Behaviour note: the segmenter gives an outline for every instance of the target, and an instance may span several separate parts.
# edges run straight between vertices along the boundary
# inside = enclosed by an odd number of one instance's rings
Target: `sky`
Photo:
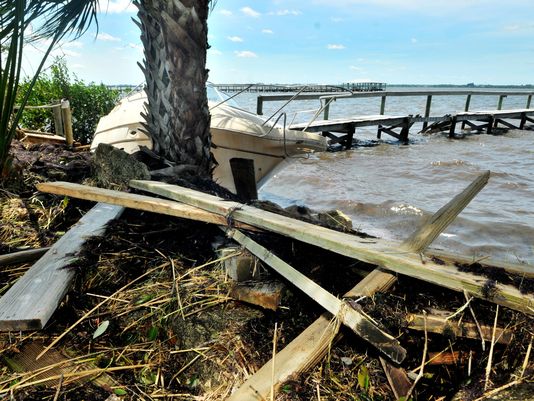
[[[371,81],[402,84],[464,84],[472,82],[479,84],[534,84],[534,0],[247,0],[217,0],[208,20],[208,56],[209,80],[215,83],[314,83],[337,84],[345,82]],[[139,30],[132,20],[136,18],[136,10],[129,0],[101,0],[98,32],[94,26],[80,39],[63,43],[53,55],[65,57],[69,69],[79,78],[87,82],[110,84],[138,84],[143,82],[143,76],[137,63],[142,62],[143,54]],[[42,42],[28,47],[25,57],[25,73],[32,74],[44,46]]]

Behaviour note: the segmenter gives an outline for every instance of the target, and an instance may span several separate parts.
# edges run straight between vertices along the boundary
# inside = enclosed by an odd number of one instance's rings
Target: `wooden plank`
[[[460,292],[466,291],[476,297],[485,299],[487,293],[484,289],[489,279],[473,274],[459,271],[453,264],[439,264],[432,261],[423,261],[418,253],[405,251],[398,243],[374,238],[363,238],[348,234],[342,233],[234,202],[230,202],[207,194],[168,184],[156,182],[135,180],[130,182],[131,186],[198,207],[233,219],[248,224],[284,235],[368,263],[380,266],[392,271],[406,275]],[[496,283],[489,301],[534,315],[534,297],[530,294],[523,294],[514,286]]]
[[[10,253],[11,254],[0,255],[0,266],[5,266],[13,264],[29,262],[33,261],[39,258],[45,254],[51,247],[43,247],[45,248],[33,249],[26,250]]]
[[[394,337],[383,331],[374,324],[371,319],[364,314],[352,308],[348,303],[344,302],[325,290],[317,284],[276,256],[268,250],[251,239],[239,231],[234,229],[229,229],[226,234],[243,246],[298,288],[313,299],[339,320],[353,331],[360,337],[370,343],[396,363],[401,363],[404,359],[406,355],[406,351]]]
[[[83,185],[65,182],[50,182],[37,184],[37,189],[43,192],[76,198],[122,206],[129,208],[194,220],[220,225],[227,225],[227,220],[222,216],[194,207],[165,199],[160,199],[152,197],[105,189]],[[241,228],[254,229],[254,227],[237,222],[234,225]]]
[[[475,264],[479,264],[484,267],[496,268],[504,270],[512,274],[530,278],[534,278],[534,267],[530,265],[506,262],[479,255],[477,256],[471,256],[461,255],[441,250],[429,249],[424,252],[425,256],[442,260],[454,264],[460,264],[468,266]]]
[[[458,337],[463,337],[475,339],[480,339],[480,334],[475,323],[451,321],[442,316],[426,314],[426,329],[430,332],[440,334],[453,334]],[[408,323],[407,327],[413,330],[424,331],[424,315],[420,314],[413,314],[409,313],[406,317]],[[509,344],[513,338],[513,331],[497,327],[495,336],[496,342],[503,344]],[[485,341],[491,341],[493,328],[492,326],[481,325],[480,328]],[[452,315],[452,312],[447,314]]]
[[[413,252],[421,252],[426,249],[471,201],[485,186],[489,180],[490,176],[490,171],[486,171],[474,180],[471,184],[444,206],[437,211],[433,216],[424,222],[418,230],[402,244],[404,248]]]
[[[424,116],[427,117],[431,116],[430,115],[432,99],[432,95],[428,95],[427,98],[425,108],[425,112]],[[426,129],[428,125],[428,121],[425,121],[423,124],[422,130],[424,130]]]
[[[75,274],[75,270],[67,268],[88,238],[103,234],[108,223],[119,216],[125,210],[121,207],[100,203],[95,206],[52,246],[50,250],[29,269],[0,299],[0,331],[34,330],[43,328],[67,292],[70,284]]]

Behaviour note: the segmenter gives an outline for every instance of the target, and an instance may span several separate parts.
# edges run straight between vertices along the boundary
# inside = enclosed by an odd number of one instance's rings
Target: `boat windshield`
[[[226,100],[225,104],[237,108],[239,108],[239,104],[232,99],[228,100],[230,96],[223,92],[219,91],[216,87],[211,84],[207,84],[207,93],[208,101],[216,103],[219,103]]]

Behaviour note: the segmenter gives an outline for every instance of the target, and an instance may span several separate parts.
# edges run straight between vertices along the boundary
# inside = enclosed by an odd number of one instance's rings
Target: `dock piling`
[[[425,111],[425,118],[427,118],[431,115],[430,114],[432,99],[432,95],[428,95],[427,97]],[[424,121],[422,129],[424,130],[426,129],[428,125],[428,121]]]
[[[381,97],[381,98],[380,115],[384,115],[385,113],[386,96],[385,95]]]

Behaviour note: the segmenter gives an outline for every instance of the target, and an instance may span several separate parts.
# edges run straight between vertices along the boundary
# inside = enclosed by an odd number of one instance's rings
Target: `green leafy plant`
[[[33,89],[29,91],[31,80],[25,80],[20,85],[17,102],[28,95],[28,104],[37,105],[58,103],[63,99],[69,99],[72,111],[74,139],[83,144],[90,143],[100,117],[109,113],[116,103],[119,97],[119,92],[109,88],[102,84],[98,85],[93,83],[87,84],[76,77],[72,78],[65,61],[58,57],[52,65],[49,73],[41,75],[34,84]],[[52,112],[48,109],[27,109],[21,117],[20,125],[26,128],[44,130],[48,132],[57,132],[53,124]]]
[[[63,2],[55,0],[0,0],[0,172],[4,175],[9,169],[9,149],[15,134],[17,125],[32,89],[51,51],[64,36],[73,32],[77,38],[82,35],[96,19],[98,0],[86,0]],[[14,112],[14,108],[21,75],[22,57],[25,38],[24,33],[31,23],[39,18],[44,22],[36,32],[34,38],[46,37],[51,39],[49,44],[37,69],[34,78],[30,81],[29,88],[19,105],[18,111]]]

